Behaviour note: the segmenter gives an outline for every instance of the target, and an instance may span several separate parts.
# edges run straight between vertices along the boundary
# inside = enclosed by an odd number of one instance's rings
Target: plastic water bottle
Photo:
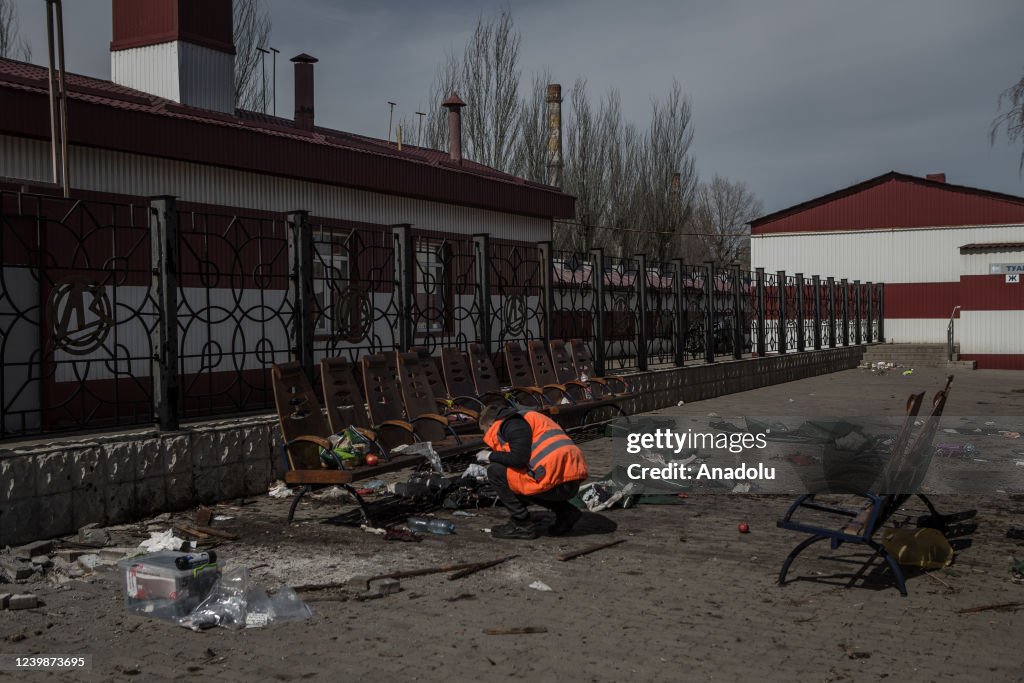
[[[455,530],[455,526],[452,522],[445,520],[433,518],[430,519],[422,517],[409,517],[407,520],[407,525],[411,531],[422,533],[428,533],[440,535],[452,534]]]

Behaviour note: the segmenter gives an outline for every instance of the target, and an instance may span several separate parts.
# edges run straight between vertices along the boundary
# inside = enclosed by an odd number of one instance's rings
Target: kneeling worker
[[[589,476],[582,452],[563,429],[547,416],[535,411],[520,411],[513,408],[490,405],[481,412],[478,422],[490,451],[480,451],[477,460],[487,464],[488,481],[496,488],[498,497],[511,513],[511,523],[493,527],[492,537],[514,539],[535,539],[539,534],[538,528],[531,518],[526,506],[533,502],[554,512],[557,520],[549,529],[551,535],[567,534],[583,514],[568,501],[576,495],[582,482]]]

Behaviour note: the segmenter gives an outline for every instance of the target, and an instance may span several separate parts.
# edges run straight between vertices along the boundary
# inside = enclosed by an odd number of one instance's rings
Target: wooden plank
[[[621,539],[611,542],[593,546],[559,556],[557,559],[562,562],[569,561],[578,557],[585,555],[623,543],[627,539]]]

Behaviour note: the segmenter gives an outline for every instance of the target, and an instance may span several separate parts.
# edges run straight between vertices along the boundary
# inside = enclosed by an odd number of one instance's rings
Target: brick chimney
[[[462,141],[461,134],[461,108],[467,105],[454,90],[449,97],[441,105],[448,109],[449,135],[449,156],[452,161],[461,164],[462,160],[462,154],[461,145]]]
[[[303,52],[290,60],[295,64],[294,71],[294,127],[305,130],[313,130],[315,124],[314,107],[314,65],[319,60]]]
[[[234,85],[234,58],[232,0],[112,0],[113,31],[111,45],[112,79],[115,83],[190,106],[228,113],[235,112]]]

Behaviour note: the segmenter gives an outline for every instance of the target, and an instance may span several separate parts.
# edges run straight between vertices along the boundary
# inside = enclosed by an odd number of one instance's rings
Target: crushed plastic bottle
[[[439,535],[445,535],[455,533],[455,526],[451,521],[433,518],[415,517],[409,517],[406,523],[410,530],[421,533],[429,533]]]

